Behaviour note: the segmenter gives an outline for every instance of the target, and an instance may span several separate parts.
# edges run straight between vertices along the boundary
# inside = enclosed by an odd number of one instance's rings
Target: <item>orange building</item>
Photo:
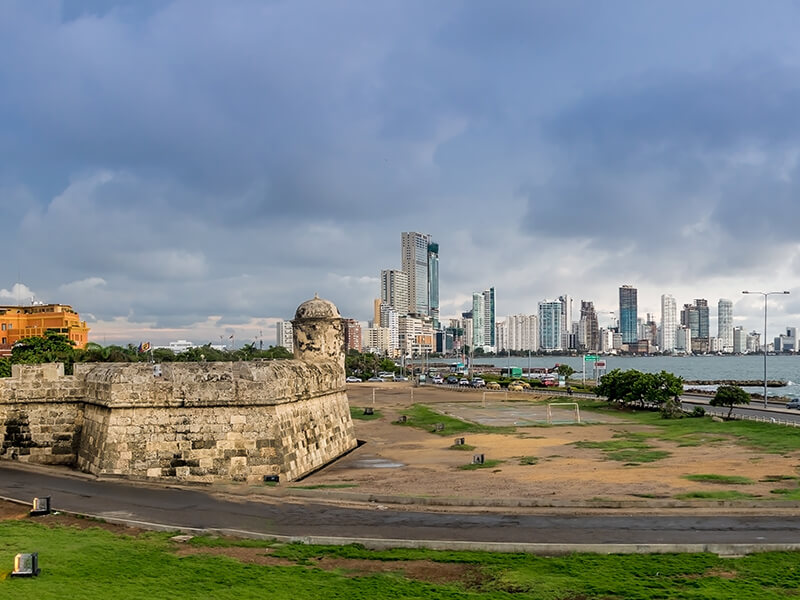
[[[77,312],[67,305],[53,304],[36,304],[28,306],[0,306],[0,356],[10,356],[13,344],[20,340],[28,337],[43,336],[48,330],[65,335],[79,348],[84,348],[88,342],[88,335],[89,329],[85,322],[81,321]]]

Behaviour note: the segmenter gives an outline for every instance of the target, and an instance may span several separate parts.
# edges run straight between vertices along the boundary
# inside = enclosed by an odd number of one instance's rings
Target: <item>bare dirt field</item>
[[[554,426],[530,426],[531,422],[544,424],[547,406],[546,397],[504,403],[504,394],[484,397],[481,391],[459,391],[434,387],[412,388],[407,384],[360,384],[348,386],[351,407],[373,407],[382,414],[380,419],[369,421],[354,419],[357,437],[366,443],[332,465],[296,484],[304,486],[335,487],[352,486],[352,492],[406,496],[477,498],[518,498],[580,502],[593,499],[624,500],[671,498],[687,492],[733,490],[770,500],[778,498],[770,491],[783,486],[796,486],[800,456],[762,453],[718,437],[700,446],[681,447],[673,441],[647,440],[653,450],[666,450],[670,455],[654,462],[634,464],[609,459],[601,449],[575,446],[575,442],[602,442],[612,440],[615,434],[643,432],[656,428],[596,413],[582,412],[583,424],[572,423],[574,416],[570,407],[553,408]],[[491,425],[516,425],[512,433],[463,434],[466,443],[476,448],[468,451],[450,449],[455,439],[395,423],[401,412],[416,402],[458,418]],[[688,474],[711,474],[747,477],[754,482],[749,485],[724,485],[686,480]],[[476,453],[484,453],[486,460],[501,461],[490,468],[464,471],[458,467],[469,464]],[[787,481],[775,483],[782,477]]]

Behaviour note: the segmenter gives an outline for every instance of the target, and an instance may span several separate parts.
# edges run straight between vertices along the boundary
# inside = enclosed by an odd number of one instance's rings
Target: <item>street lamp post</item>
[[[787,291],[773,291],[769,292],[751,291],[743,291],[742,294],[761,295],[764,297],[764,330],[762,343],[764,360],[764,384],[763,399],[764,407],[767,407],[767,337],[767,300],[769,295],[788,294],[791,292]]]

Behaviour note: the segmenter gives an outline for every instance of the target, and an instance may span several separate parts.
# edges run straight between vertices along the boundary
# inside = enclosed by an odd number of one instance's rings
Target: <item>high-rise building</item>
[[[366,329],[364,339],[364,348],[371,352],[376,352],[380,354],[389,354],[390,350],[389,346],[390,342],[390,332],[388,328],[384,327],[371,327]]]
[[[562,305],[560,301],[546,301],[539,302],[540,349],[547,351],[561,350],[562,331],[561,324]]]
[[[597,315],[592,301],[581,301],[581,311],[577,334],[578,340],[578,350],[593,352],[600,350],[600,346],[599,329]]]
[[[709,347],[709,309],[707,300],[703,299],[695,299],[694,304],[685,304],[681,314],[681,324],[689,328],[691,335],[691,343],[686,352],[693,352],[698,354],[707,352]]]
[[[373,302],[373,318],[372,322],[371,327],[381,327],[381,308],[382,302],[380,298],[376,298]]]
[[[484,316],[483,320],[484,328],[484,346],[493,349],[496,347],[496,307],[495,288],[491,287],[483,292],[483,298]]]
[[[638,314],[637,289],[629,285],[624,285],[619,288],[619,300],[620,330],[623,345],[637,342],[638,338]]]
[[[738,326],[733,328],[733,348],[732,352],[736,354],[743,354],[747,352],[747,336],[742,326]]]
[[[382,304],[380,308],[380,317],[378,326],[388,329],[389,333],[388,349],[390,354],[394,355],[398,353],[400,347],[399,342],[399,314],[394,308],[386,304]]]
[[[718,304],[718,333],[717,337],[723,353],[728,353],[734,352],[733,327],[733,304],[731,300],[725,299],[719,299]]]
[[[293,352],[293,330],[291,321],[286,320],[282,321],[278,321],[276,325],[276,346],[281,346],[285,348],[290,352]]]
[[[798,350],[798,346],[797,331],[795,327],[786,327],[785,333],[781,333],[778,337],[774,338],[774,345],[773,347],[775,352],[789,352],[796,353]]]
[[[519,351],[537,351],[539,348],[539,336],[538,317],[535,315],[527,315],[520,314],[508,316],[506,320],[506,327],[508,334],[508,349]]]
[[[360,352],[362,349],[362,329],[360,323],[354,319],[343,319],[344,323],[344,329],[345,351],[354,350]]]
[[[428,292],[429,314],[433,320],[433,325],[434,329],[439,329],[439,244],[432,242],[428,244],[428,251],[427,255],[428,263]]]
[[[416,232],[402,232],[401,237],[401,268],[408,276],[409,301],[408,312],[416,315],[434,317],[438,322],[438,302],[439,298],[438,283],[438,257],[439,245],[433,242],[430,234],[424,234]],[[432,299],[436,305],[432,307]],[[435,309],[435,316],[432,309]]]
[[[570,295],[566,295],[559,296],[559,301],[561,304],[561,348],[566,349],[570,348],[569,337],[571,330],[573,301]]]
[[[676,351],[688,354],[692,352],[691,329],[685,325],[681,325],[676,328],[676,338],[675,349]]]
[[[508,342],[508,331],[507,322],[501,322],[496,322],[496,348],[498,353],[505,351],[510,349]]]
[[[401,317],[409,313],[409,278],[407,273],[402,270],[389,269],[381,271],[381,304],[392,307]]]
[[[484,323],[485,313],[484,303],[485,299],[484,294],[480,292],[474,292],[472,298],[472,344],[473,348],[482,347],[486,345],[485,336],[485,327]]]
[[[669,294],[663,294],[661,297],[661,336],[660,345],[662,352],[669,353],[673,352],[676,347],[677,319],[677,309],[676,302],[673,296]]]

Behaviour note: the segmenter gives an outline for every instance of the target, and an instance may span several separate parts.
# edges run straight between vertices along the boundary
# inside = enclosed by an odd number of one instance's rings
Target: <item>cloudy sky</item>
[[[770,338],[787,325],[800,326],[800,7],[798,1],[532,1],[477,2],[381,1],[0,0],[0,202],[4,243],[0,274],[0,305],[36,300],[71,304],[88,320],[96,342],[218,341],[220,337],[273,342],[275,320],[292,317],[296,306],[316,292],[334,301],[344,315],[368,320],[381,268],[399,268],[401,231],[431,232],[440,244],[442,315],[455,315],[466,307],[472,291],[496,286],[499,315],[535,312],[538,301],[563,294],[594,301],[599,311],[616,311],[620,284],[639,288],[639,312],[658,312],[661,293],[673,293],[679,305],[698,298],[735,300],[736,325],[762,330],[763,300],[741,295],[742,289],[793,291],[770,304]]]

